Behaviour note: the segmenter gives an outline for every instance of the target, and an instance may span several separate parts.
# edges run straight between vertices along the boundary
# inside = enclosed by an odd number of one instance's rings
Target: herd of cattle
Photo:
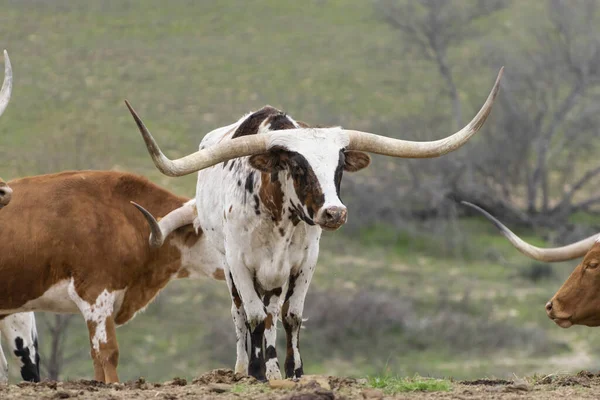
[[[427,142],[410,142],[337,127],[312,127],[270,106],[248,114],[230,125],[213,130],[204,137],[197,152],[176,160],[167,159],[131,105],[126,102],[157,168],[166,175],[179,176],[199,172],[194,200],[175,195],[138,175],[111,171],[73,171],[0,182],[0,244],[0,330],[21,367],[22,379],[39,382],[39,357],[34,311],[81,314],[87,323],[95,381],[117,382],[118,346],[115,329],[144,309],[171,279],[209,277],[226,282],[232,301],[231,311],[236,334],[236,371],[263,380],[282,378],[276,351],[277,320],[281,320],[286,336],[285,377],[298,378],[304,373],[299,343],[305,297],[316,265],[322,230],[336,230],[346,222],[347,210],[339,197],[343,171],[355,172],[370,165],[368,152],[402,158],[438,157],[460,148],[481,128],[488,116],[499,89],[502,69],[483,107],[467,126],[442,140]],[[538,249],[525,243],[483,210],[519,250],[534,258],[557,261],[588,255],[546,307],[549,316],[561,326],[600,324],[594,311],[599,309],[593,288],[597,279],[581,280],[582,274],[595,274],[600,263],[600,247],[593,238],[560,249]],[[5,76],[0,95],[0,116],[6,110],[12,91],[12,66],[5,50]],[[0,348],[0,382],[8,380],[8,366]]]

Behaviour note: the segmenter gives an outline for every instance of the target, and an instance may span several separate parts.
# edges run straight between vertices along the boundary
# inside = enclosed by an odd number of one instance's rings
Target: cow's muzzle
[[[344,206],[330,206],[321,210],[318,217],[316,221],[323,229],[330,230],[336,230],[340,227],[346,222],[347,218],[347,208]]]
[[[562,328],[570,328],[573,324],[571,320],[570,316],[560,316],[555,312],[553,300],[551,300],[546,303],[545,308],[548,317],[553,320],[556,324]]]

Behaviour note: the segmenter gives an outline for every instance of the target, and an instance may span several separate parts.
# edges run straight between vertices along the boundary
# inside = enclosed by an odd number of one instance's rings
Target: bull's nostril
[[[553,311],[552,310],[552,306],[553,308],[552,301],[550,301],[546,303],[545,308],[547,312]]]
[[[6,191],[4,189],[0,188],[0,197],[2,197],[6,195]]]

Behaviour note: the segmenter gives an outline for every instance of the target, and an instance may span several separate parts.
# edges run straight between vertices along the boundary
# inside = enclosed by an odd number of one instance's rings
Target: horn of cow
[[[188,224],[193,224],[196,214],[194,204],[186,203],[183,206],[172,211],[165,216],[158,222],[151,213],[140,205],[132,201],[131,204],[135,206],[143,215],[146,219],[150,227],[151,233],[149,240],[150,248],[160,248],[167,236],[177,229]]]
[[[493,103],[498,92],[503,70],[503,66],[499,72],[495,83],[485,103],[475,117],[462,129],[452,135],[440,140],[428,142],[416,142],[384,137],[370,133],[351,130],[342,130],[348,137],[348,150],[361,150],[389,156],[408,158],[429,158],[441,156],[458,148],[468,141],[483,125],[491,111]],[[273,137],[280,137],[281,132],[262,135],[243,136],[207,147],[189,155],[175,160],[168,159],[162,152],[149,131],[128,101],[125,102],[141,133],[151,156],[157,168],[164,174],[170,176],[182,176],[214,165],[233,158],[253,155],[268,152]],[[299,134],[306,129],[285,130],[285,135]]]
[[[598,234],[594,235],[582,240],[569,245],[553,248],[542,248],[534,246],[526,242],[509,229],[497,219],[485,210],[471,203],[462,200],[461,203],[476,210],[482,214],[496,226],[500,231],[510,242],[515,248],[525,255],[533,259],[546,262],[557,262],[570,260],[584,256],[594,244],[598,238]]]
[[[4,80],[2,86],[0,90],[0,115],[2,115],[6,108],[8,104],[11,97],[12,89],[12,81],[13,81],[11,64],[6,50],[4,50],[4,55],[5,69]]]

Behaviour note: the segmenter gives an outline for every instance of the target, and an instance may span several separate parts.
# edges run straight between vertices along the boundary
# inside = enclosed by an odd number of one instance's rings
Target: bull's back
[[[94,171],[79,171],[24,178],[8,182],[13,189],[13,201],[0,212],[0,294],[0,309],[17,308],[29,300],[39,297],[51,286],[63,280],[73,278],[78,285],[87,286],[99,281],[105,282],[109,288],[122,289],[147,262],[151,256],[148,246],[149,229],[142,217],[129,202],[135,201],[143,205],[156,215],[162,216],[181,205],[187,199],[176,196],[141,177],[127,173]]]

